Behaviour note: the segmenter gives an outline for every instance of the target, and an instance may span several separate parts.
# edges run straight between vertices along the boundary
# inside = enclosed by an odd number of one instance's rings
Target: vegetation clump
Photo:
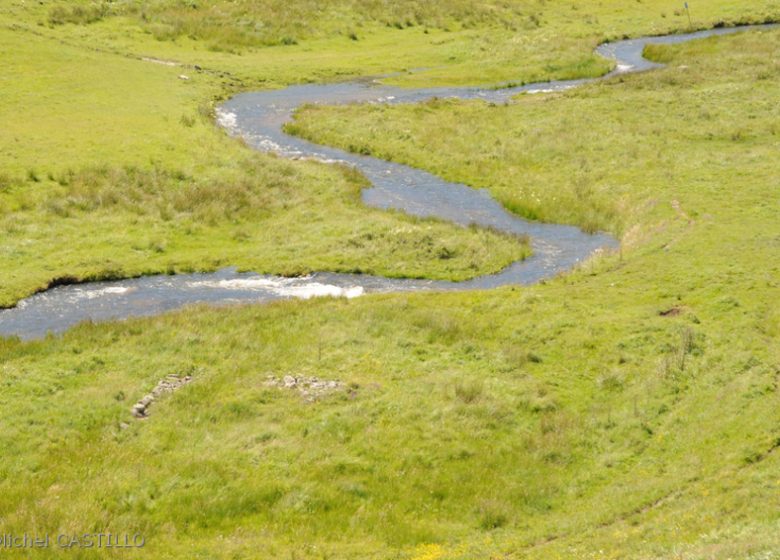
[[[110,13],[111,3],[104,0],[99,1],[93,1],[84,4],[58,5],[53,6],[49,11],[48,16],[48,23],[51,25],[62,25],[67,23],[84,25],[94,23],[100,21]]]

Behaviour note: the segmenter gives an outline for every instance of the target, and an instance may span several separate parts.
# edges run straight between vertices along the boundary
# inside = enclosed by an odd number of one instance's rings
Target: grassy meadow
[[[293,83],[318,82],[398,72],[389,82],[412,86],[525,82],[602,75],[610,65],[592,52],[599,42],[625,37],[668,33],[740,23],[780,20],[780,7],[775,0],[689,2],[691,21],[679,0],[555,0],[449,0],[442,2],[403,0],[392,2],[345,0],[214,0],[202,1],[158,0],[41,0],[37,2],[6,0],[0,8],[0,24],[98,50],[139,57],[150,57],[201,67],[241,83],[237,87],[277,87]]]
[[[144,549],[18,551],[18,558],[224,558],[461,560],[484,559],[776,559],[780,548],[780,177],[776,156],[780,141],[780,33],[777,29],[648,50],[667,69],[619,78],[558,94],[520,96],[505,106],[437,100],[417,106],[310,107],[300,112],[290,130],[325,143],[362,150],[489,190],[508,208],[524,216],[608,230],[622,238],[622,249],[538,286],[466,293],[385,295],[215,309],[198,307],[147,319],[79,327],[39,341],[0,340],[0,533],[138,532],[147,539]],[[327,17],[300,16],[314,27],[300,31],[295,17],[257,35],[234,23],[273,3],[201,3],[205,24],[174,2],[6,3],[0,10],[0,173],[0,303],[9,304],[57,276],[91,277],[233,265],[273,273],[324,269],[457,278],[492,270],[528,251],[515,239],[364,208],[358,201],[363,179],[343,169],[258,155],[215,129],[210,117],[214,101],[238,89],[428,66],[433,69],[395,79],[407,83],[480,82],[596,74],[607,68],[589,52],[601,38],[681,28],[687,21],[674,2],[647,0],[626,5],[611,2],[452,3],[455,21],[443,21],[433,2],[401,30],[393,22],[416,3],[328,3]],[[696,24],[771,17],[773,3],[715,1],[691,5]],[[342,381],[344,387],[309,403],[294,391],[266,385],[268,376],[301,375]],[[170,373],[193,375],[192,383],[154,403],[148,420],[133,419],[130,407]],[[204,71],[140,61],[143,56],[203,65]],[[95,16],[69,15],[76,5],[96,6]],[[440,246],[457,249],[454,259],[438,259]],[[524,27],[531,13],[540,14],[538,28]],[[153,24],[173,29],[155,34]]]
[[[439,99],[416,105],[353,104],[334,107],[311,105],[299,110],[287,131],[318,142],[422,168],[447,179],[487,189],[511,211],[531,219],[575,224],[590,230],[604,229],[620,235],[669,215],[690,213],[692,219],[715,211],[708,208],[720,197],[722,205],[753,192],[752,177],[768,183],[777,177],[771,156],[780,133],[780,111],[774,101],[778,88],[777,30],[750,35],[693,42],[682,47],[678,56],[665,47],[648,46],[648,56],[671,65],[668,70],[621,77],[558,94],[522,94],[506,105]],[[690,192],[683,203],[678,195],[686,186]],[[750,48],[731,52],[744,41]],[[697,58],[690,64],[684,56]]]
[[[529,253],[522,239],[365,208],[359,200],[364,181],[351,170],[310,163],[293,163],[253,152],[215,127],[212,116],[213,102],[231,86],[218,77],[188,72],[184,81],[181,69],[61,44],[53,39],[0,28],[0,51],[14,54],[0,57],[0,71],[4,101],[0,107],[0,303],[4,307],[60,278],[86,279],[131,276],[139,274],[213,269],[230,265],[257,271],[296,274],[314,270],[359,271],[395,276],[461,278],[498,270]]]

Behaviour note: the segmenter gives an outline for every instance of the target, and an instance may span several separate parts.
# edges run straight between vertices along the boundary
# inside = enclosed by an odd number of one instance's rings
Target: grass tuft
[[[472,379],[466,380],[460,379],[454,382],[454,393],[457,399],[466,404],[473,404],[480,400],[484,393],[484,381],[480,379]]]

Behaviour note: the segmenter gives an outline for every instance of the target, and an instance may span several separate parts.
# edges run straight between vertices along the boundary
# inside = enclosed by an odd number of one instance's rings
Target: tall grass
[[[400,0],[396,2],[341,0],[301,0],[286,2],[281,0],[188,2],[135,0],[124,4],[126,11],[137,15],[157,38],[163,40],[184,36],[206,40],[215,48],[279,45],[291,45],[305,39],[336,34],[359,40],[356,30],[366,25],[382,25],[398,29],[420,26],[444,29],[471,28],[487,25],[497,25],[513,30],[538,24],[538,16],[531,5],[500,2],[476,2],[472,0],[451,0],[446,3],[415,0]]]
[[[59,215],[67,216],[73,213],[95,212],[104,210],[123,211],[138,215],[153,213],[165,220],[186,216],[201,222],[213,225],[227,219],[239,220],[252,216],[259,217],[293,198],[293,186],[289,176],[278,175],[275,180],[268,176],[266,166],[255,162],[243,161],[242,165],[246,166],[240,178],[211,179],[205,180],[162,168],[144,169],[133,167],[116,168],[102,167],[66,171],[55,179],[64,188],[48,200],[49,208]]]
[[[100,21],[110,13],[111,3],[105,0],[93,0],[88,3],[72,5],[56,5],[51,8],[48,13],[48,23],[51,25],[76,24],[82,25],[94,23]]]

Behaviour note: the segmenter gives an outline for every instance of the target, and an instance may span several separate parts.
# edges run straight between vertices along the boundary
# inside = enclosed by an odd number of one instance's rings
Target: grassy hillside
[[[624,203],[625,251],[539,287],[467,294],[383,296],[349,301],[318,301],[224,310],[195,309],[154,319],[79,328],[57,340],[3,344],[2,447],[0,506],[4,531],[77,532],[88,528],[144,533],[148,543],[135,557],[446,558],[771,558],[778,548],[780,331],[776,168],[776,113],[767,100],[777,96],[779,32],[711,40],[653,53],[671,63],[669,69],[555,96],[524,98],[506,108],[452,103],[382,110],[388,133],[412,111],[420,111],[419,129],[408,129],[408,145],[422,150],[426,114],[512,144],[507,155],[521,152],[531,159],[551,156],[544,139],[557,135],[561,152],[576,153],[591,144],[587,165]],[[267,377],[291,374],[341,380],[345,386],[311,403],[292,390],[265,385]],[[133,420],[128,408],[168,373],[192,374],[194,382],[154,405],[149,420]],[[431,150],[465,180],[457,141],[448,148]],[[343,126],[343,110],[321,109],[318,117]],[[588,135],[562,134],[554,113]],[[376,109],[349,108],[356,120],[377,118]],[[475,160],[494,147],[478,140],[470,145]],[[520,135],[524,122],[534,122],[537,135]],[[552,159],[556,173],[569,174],[561,159]]]

